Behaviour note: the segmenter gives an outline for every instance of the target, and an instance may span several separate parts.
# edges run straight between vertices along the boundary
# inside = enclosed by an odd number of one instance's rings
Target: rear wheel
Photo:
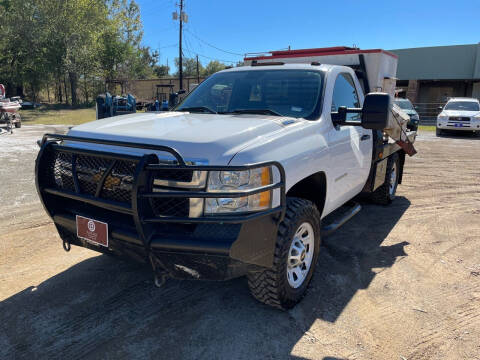
[[[320,248],[320,215],[315,205],[307,200],[296,198],[288,198],[285,218],[279,227],[275,250],[273,268],[260,271],[247,273],[248,283],[252,295],[261,302],[274,307],[285,310],[294,307],[304,296],[312,277]]]
[[[387,168],[386,172],[385,181],[380,187],[373,192],[371,198],[374,203],[382,205],[388,205],[394,200],[398,183],[400,171],[399,160],[398,154],[395,153],[387,159]]]
[[[21,128],[21,122],[15,122],[15,128]]]

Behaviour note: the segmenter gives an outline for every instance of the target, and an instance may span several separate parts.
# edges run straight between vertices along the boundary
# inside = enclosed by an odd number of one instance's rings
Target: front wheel
[[[436,136],[438,136],[438,137],[442,135],[442,129],[436,128]]]
[[[312,277],[320,248],[320,214],[316,206],[308,200],[297,198],[288,198],[285,218],[279,227],[274,255],[273,267],[262,271],[250,272],[247,275],[250,292],[259,301],[274,307],[285,310],[293,307],[302,299],[305,294]]]

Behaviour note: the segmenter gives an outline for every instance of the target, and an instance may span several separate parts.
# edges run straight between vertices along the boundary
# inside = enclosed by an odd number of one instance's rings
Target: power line
[[[157,47],[159,48],[156,49],[160,49],[174,47],[178,46],[178,43],[173,44],[164,46]]]
[[[185,48],[190,55],[191,58],[195,57],[193,55],[193,54],[197,54],[199,56],[210,60],[214,60],[225,63],[230,63],[235,64],[239,61],[224,60],[208,56],[204,55],[192,50],[190,46],[191,44],[187,37],[186,36],[184,37],[185,41]]]
[[[194,53],[191,49],[192,47],[190,42],[188,38],[189,37],[184,36],[185,46],[184,46],[187,51],[190,58],[194,57]]]
[[[220,62],[236,64],[239,61],[236,61],[224,60],[211,57],[200,54],[197,54],[197,55],[211,60],[215,60]]]
[[[206,41],[200,38],[191,31],[186,28],[184,30],[188,32],[192,35],[198,40],[215,49],[225,53],[232,54],[230,55],[244,56],[244,54],[237,53],[225,50],[213,45]]]

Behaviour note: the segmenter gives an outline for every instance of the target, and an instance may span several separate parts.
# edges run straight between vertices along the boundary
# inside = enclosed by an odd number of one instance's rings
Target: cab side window
[[[343,106],[350,108],[359,108],[360,106],[359,98],[355,87],[354,82],[350,74],[344,73],[340,73],[335,82],[332,99],[331,110],[333,112],[338,112],[338,107]],[[347,115],[347,121],[360,121],[360,114],[355,114],[351,113]]]

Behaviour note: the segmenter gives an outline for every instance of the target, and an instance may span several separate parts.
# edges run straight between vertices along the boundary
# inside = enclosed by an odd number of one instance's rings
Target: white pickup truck
[[[320,249],[321,220],[361,193],[367,194],[376,203],[387,205],[394,199],[397,186],[402,181],[405,153],[395,142],[388,141],[382,129],[386,128],[392,96],[379,92],[364,95],[363,89],[369,87],[365,71],[348,66],[308,63],[295,64],[254,62],[251,66],[238,67],[216,73],[203,82],[172,112],[139,113],[108,118],[73,127],[67,135],[45,134],[36,163],[37,190],[46,210],[53,219],[67,252],[72,244],[151,263],[157,286],[166,278],[221,280],[247,275],[251,292],[261,302],[283,309],[291,308],[303,297],[311,279]],[[331,230],[358,210],[358,205],[337,223],[323,228]]]

